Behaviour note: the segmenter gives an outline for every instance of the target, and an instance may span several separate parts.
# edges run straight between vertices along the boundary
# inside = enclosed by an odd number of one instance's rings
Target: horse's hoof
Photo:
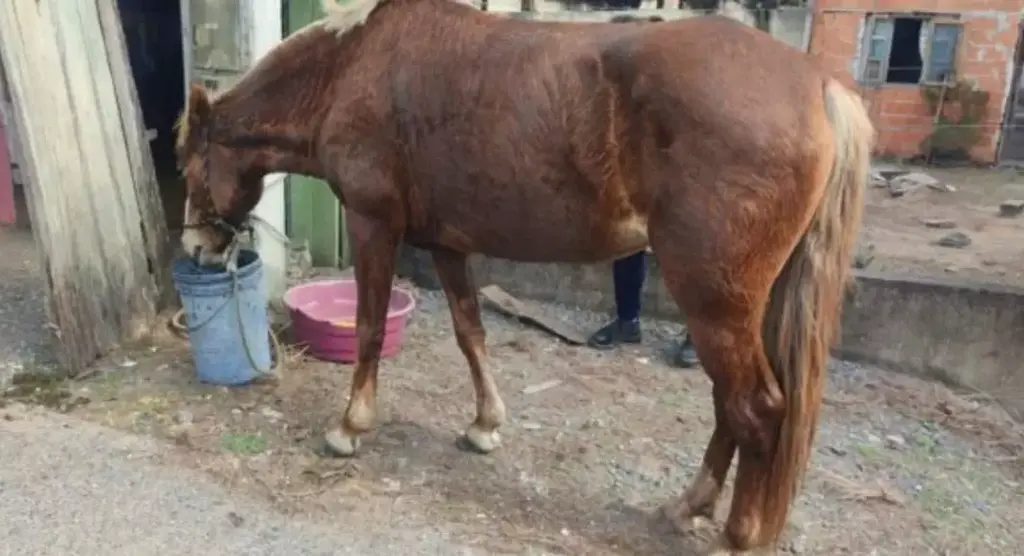
[[[738,556],[745,553],[743,552],[731,549],[728,542],[723,536],[721,536],[713,542],[704,553],[704,556]]]
[[[358,436],[345,433],[342,429],[333,429],[326,433],[324,439],[328,451],[338,456],[345,457],[351,457],[355,455],[360,445],[360,440]]]
[[[482,454],[487,454],[493,451],[499,447],[501,442],[500,433],[496,430],[487,431],[482,429],[475,424],[473,424],[465,431],[464,438],[469,447],[475,451]]]
[[[677,533],[685,535],[694,535],[704,531],[715,529],[716,525],[712,518],[706,515],[692,512],[685,502],[669,502],[661,507],[661,513]]]

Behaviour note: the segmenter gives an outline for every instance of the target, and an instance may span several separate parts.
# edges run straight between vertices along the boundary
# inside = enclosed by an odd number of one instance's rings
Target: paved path
[[[39,362],[53,359],[48,333],[44,327],[46,323],[44,278],[39,268],[39,257],[30,230],[0,227],[0,386],[22,368],[32,366]]]
[[[0,556],[58,555],[95,556],[307,555],[484,554],[452,543],[440,527],[428,530],[396,530],[386,524],[362,523],[358,515],[338,516],[338,527],[329,527],[280,515],[258,501],[230,494],[200,474],[155,463],[161,451],[168,449],[152,439],[132,436],[62,416],[33,411],[29,413],[0,409]],[[243,518],[240,525],[232,523],[234,515]]]

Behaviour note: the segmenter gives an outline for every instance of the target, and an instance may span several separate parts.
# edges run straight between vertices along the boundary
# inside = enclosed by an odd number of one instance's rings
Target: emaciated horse
[[[216,261],[260,197],[265,173],[292,172],[326,179],[346,208],[358,287],[358,353],[348,406],[339,427],[327,433],[328,444],[345,456],[356,452],[360,435],[374,426],[379,356],[396,255],[401,241],[430,250],[450,306],[457,341],[468,362],[476,395],[476,416],[465,437],[481,453],[496,449],[506,409],[485,358],[484,331],[466,256],[475,252],[518,261],[596,263],[652,248],[672,294],[685,314],[704,369],[712,380],[716,422],[699,475],[666,511],[681,528],[708,523],[736,451],[739,455],[735,492],[725,529],[712,549],[724,553],[764,546],[778,538],[806,468],[817,423],[829,350],[836,329],[857,230],[874,132],[859,96],[816,68],[805,55],[762,32],[718,16],[651,24],[533,22],[491,15],[449,0],[350,0],[273,49],[231,89],[215,97],[193,85],[179,128],[179,155],[187,180],[185,249],[204,261]]]

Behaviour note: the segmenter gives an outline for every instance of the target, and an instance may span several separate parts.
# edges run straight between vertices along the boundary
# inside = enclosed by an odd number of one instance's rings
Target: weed
[[[19,373],[12,377],[10,386],[0,393],[0,403],[15,402],[45,407],[64,412],[69,411],[88,402],[88,399],[73,396],[67,386],[67,378],[65,374],[46,368],[33,368]]]
[[[236,454],[255,455],[263,452],[267,450],[269,443],[266,437],[256,434],[244,434],[226,433],[221,437],[221,445],[224,450]]]

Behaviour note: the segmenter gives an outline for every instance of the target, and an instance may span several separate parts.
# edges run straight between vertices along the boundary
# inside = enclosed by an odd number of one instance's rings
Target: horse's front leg
[[[376,418],[376,400],[378,368],[385,330],[387,311],[391,292],[396,254],[400,238],[386,223],[370,219],[349,211],[346,218],[348,231],[354,252],[355,277],[357,284],[357,361],[351,385],[350,400],[340,427],[329,431],[324,439],[333,451],[342,456],[354,455],[359,446],[359,436],[373,428]]]
[[[435,266],[449,305],[457,342],[469,366],[476,397],[476,418],[466,431],[465,438],[475,450],[485,453],[491,452],[500,445],[499,427],[505,422],[506,409],[488,366],[485,345],[485,332],[482,324],[477,294],[465,254],[444,250],[436,250],[432,252]]]

